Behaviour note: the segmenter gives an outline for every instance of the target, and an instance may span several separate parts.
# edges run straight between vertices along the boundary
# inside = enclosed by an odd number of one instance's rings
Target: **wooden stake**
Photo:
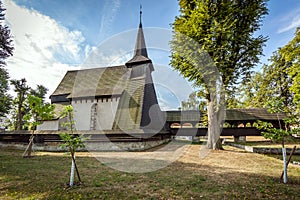
[[[23,158],[30,157],[31,157],[32,147],[33,145],[34,135],[32,134],[29,139],[29,143],[22,156]],[[27,152],[27,157],[26,155]]]

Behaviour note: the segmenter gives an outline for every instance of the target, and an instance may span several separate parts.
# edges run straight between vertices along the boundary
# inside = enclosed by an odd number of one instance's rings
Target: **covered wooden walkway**
[[[261,108],[253,108],[251,109],[227,109],[225,112],[225,127],[235,128],[240,127],[254,127],[253,125],[259,120],[272,123],[274,127],[278,127],[278,119],[282,123],[286,115],[283,113],[275,114],[277,113],[268,113],[267,109]],[[181,110],[175,111],[165,111],[166,119],[166,127],[187,128],[202,128],[204,127],[202,119],[203,115],[199,110],[187,110],[179,111]]]

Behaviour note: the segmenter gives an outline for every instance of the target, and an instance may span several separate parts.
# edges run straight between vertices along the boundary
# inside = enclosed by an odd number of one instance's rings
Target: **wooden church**
[[[151,73],[155,70],[151,60],[148,56],[141,19],[142,12],[140,12],[140,20],[133,57],[123,65],[117,66],[103,67],[79,70],[68,71],[56,89],[50,97],[51,103],[61,107],[61,105],[72,105],[75,111],[74,116],[75,125],[77,130],[135,130],[142,129],[145,131],[152,131],[156,132],[162,129],[165,123],[164,116],[159,106]],[[37,130],[61,130],[60,119],[48,121],[39,126]]]

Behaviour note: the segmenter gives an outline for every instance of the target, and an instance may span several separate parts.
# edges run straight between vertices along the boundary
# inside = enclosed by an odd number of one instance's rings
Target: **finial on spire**
[[[136,42],[135,47],[133,58],[128,61],[125,65],[128,67],[132,67],[140,64],[151,63],[153,62],[148,58],[148,57],[146,45],[143,31],[142,24],[142,5],[140,5],[140,22],[137,34]],[[151,71],[154,71],[154,69],[152,65],[150,67]]]
[[[142,5],[140,3],[140,24],[142,24]]]

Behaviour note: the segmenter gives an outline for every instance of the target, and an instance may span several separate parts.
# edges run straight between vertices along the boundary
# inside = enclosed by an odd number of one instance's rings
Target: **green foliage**
[[[9,111],[11,107],[12,97],[6,92],[9,90],[9,86],[8,81],[9,77],[8,73],[5,69],[0,67],[0,117],[5,116]]]
[[[181,104],[181,109],[184,110],[201,110],[201,111],[205,109],[205,100],[202,95],[201,92],[197,92],[195,91],[190,94],[188,99],[186,101],[182,101]]]
[[[85,146],[85,144],[84,143],[87,138],[86,138],[81,135],[78,136],[73,134],[72,135],[67,133],[61,133],[59,134],[60,138],[64,141],[64,144],[61,144],[60,147],[67,148],[71,147],[72,148],[74,152],[79,148],[84,148]]]
[[[62,112],[60,113],[61,117],[60,116],[61,119],[66,118],[67,120],[66,122],[61,125],[69,130],[69,133],[61,133],[59,134],[61,139],[64,141],[64,144],[60,145],[62,147],[73,148],[71,149],[75,152],[77,148],[84,148],[85,146],[84,142],[88,139],[88,138],[81,135],[75,135],[74,132],[75,130],[74,113],[73,107],[70,105],[66,105],[68,106],[64,106],[64,108]]]
[[[240,0],[236,1],[231,0],[227,1],[216,0],[195,1],[187,1],[179,0],[181,16],[177,17],[172,25],[175,33],[171,42],[171,65],[185,77],[199,85],[203,84],[203,75],[197,68],[200,66],[195,66],[190,62],[188,57],[192,52],[190,50],[205,50],[212,59],[221,74],[223,83],[227,87],[234,84],[240,78],[250,73],[250,69],[259,61],[259,56],[262,55],[262,47],[267,38],[260,35],[255,37],[253,33],[258,30],[260,26],[261,18],[267,13],[266,0],[244,1]],[[187,41],[188,39],[177,33],[181,33],[189,38],[194,42]],[[183,51],[186,58],[184,58],[177,52]],[[200,49],[197,49],[199,44],[201,45]]]
[[[295,33],[295,36],[287,45],[280,49],[280,53],[283,55],[286,62],[290,67],[289,66],[288,72],[292,79],[292,84],[290,88],[290,89],[294,94],[294,101],[297,105],[298,110],[300,110],[300,66],[299,68],[300,62],[300,56],[299,58],[300,52],[300,27],[298,27]]]
[[[290,114],[292,113],[287,113],[287,111],[285,108],[284,103],[282,98],[279,99],[274,99],[266,102],[266,107],[268,107],[268,111],[271,113],[276,113],[277,115],[280,113],[285,113],[287,116],[287,118],[283,120],[284,125],[283,123],[282,125],[279,118],[278,119],[279,128],[275,128],[271,123],[260,121],[257,122],[257,128],[261,130],[265,130],[261,133],[265,138],[270,139],[275,142],[277,142],[281,141],[282,143],[282,147],[284,147],[285,139],[293,134],[297,133],[300,129],[298,128],[293,128],[293,129],[289,126],[294,125],[299,125],[299,119],[297,116]]]
[[[200,90],[199,91],[195,91],[190,94],[188,99],[186,101],[182,101],[181,104],[181,110],[199,110],[201,114],[201,118],[200,120],[202,124],[203,124],[206,128],[208,124],[207,111],[205,99],[205,93]]]
[[[275,51],[270,59],[271,63],[270,65],[266,65],[263,69],[264,77],[263,85],[265,85],[265,87],[261,89],[265,92],[265,97],[269,100],[273,98],[281,99],[283,105],[281,106],[288,107],[292,107],[294,106],[292,101],[293,97],[293,95],[291,91],[290,92],[290,88],[292,84],[292,79],[288,72],[291,66],[292,65],[288,62],[287,62],[284,56],[279,49],[279,50]]]
[[[13,53],[14,48],[12,42],[12,37],[10,33],[9,27],[5,24],[5,11],[6,9],[2,7],[2,2],[0,1],[0,40],[0,67],[4,67],[2,66],[5,65],[5,59],[6,59],[14,54]]]
[[[264,78],[261,72],[255,72],[244,81],[242,82],[239,89],[240,93],[240,106],[238,107],[247,108],[263,108],[264,106],[264,101],[266,97],[265,92],[269,92],[265,90],[262,89],[265,88],[262,82]]]
[[[267,138],[265,139],[270,139],[274,142],[282,142],[284,138],[289,136],[293,134],[294,133],[293,131],[289,131],[282,129],[274,128],[271,123],[260,121],[258,121],[257,124],[257,128],[261,130],[265,130],[262,133],[263,137]]]
[[[41,85],[37,85],[36,89],[31,89],[30,92],[31,95],[41,98],[44,103],[45,95],[47,94],[48,90],[45,86]]]
[[[8,83],[9,76],[7,71],[5,68],[6,64],[5,60],[9,57],[13,55],[13,51],[14,49],[9,28],[5,23],[5,10],[2,5],[2,3],[0,0],[0,116],[2,116],[6,115],[9,111],[12,99],[12,97],[7,93],[9,89],[9,81]]]
[[[17,96],[13,101],[13,109],[11,114],[12,116],[12,120],[11,125],[13,128],[13,130],[22,130],[24,123],[23,118],[26,113],[28,110],[26,104],[26,100],[25,102],[29,89],[31,88],[25,83],[27,82],[25,78],[19,80],[15,80],[17,79],[11,80],[11,84],[14,86],[14,90],[17,94]]]
[[[190,1],[184,0],[179,0],[180,14],[176,19],[172,25],[174,33],[171,43],[171,59],[170,64],[173,68],[181,73],[181,75],[194,83],[196,87],[203,87],[206,100],[207,100],[208,126],[208,148],[215,148],[220,130],[221,125],[225,100],[225,93],[229,94],[228,97],[232,97],[236,89],[235,84],[239,81],[249,76],[251,70],[259,61],[259,56],[264,52],[262,48],[267,39],[261,35],[257,36],[254,34],[260,27],[262,17],[268,13],[266,0],[255,0],[251,1],[237,0],[194,0]],[[231,101],[232,105],[237,104],[237,101]]]
[[[75,123],[73,119],[74,119],[74,111],[72,106],[71,105],[67,105],[66,107],[65,105],[63,111],[61,111],[60,116],[61,119],[66,118],[67,120],[67,121],[62,123],[62,126],[68,129],[68,131],[69,129],[72,135],[75,128]]]
[[[44,103],[44,99],[45,95],[48,90],[47,88],[41,85],[37,85],[37,87],[35,90],[29,87],[25,78],[18,80],[11,80],[11,84],[14,86],[14,90],[17,95],[12,102],[12,107],[10,113],[11,118],[9,124],[11,130],[20,130],[27,129],[31,130],[35,128],[39,124],[41,120],[47,120],[53,118],[54,114],[53,109],[54,111],[54,106],[48,103]]]
[[[283,102],[284,100],[284,98],[274,98],[270,100],[265,102],[265,107],[267,107],[269,112],[272,113],[277,113],[284,112],[284,107],[285,107]]]
[[[26,121],[25,126],[29,127],[28,128],[28,130],[33,130],[35,129],[37,125],[41,124],[43,120],[49,120],[54,118],[54,112],[55,106],[50,104],[51,103],[43,103],[43,100],[40,98],[36,96],[30,95],[28,95],[27,99],[29,107],[29,113],[28,111],[26,115],[25,113],[24,120]]]
[[[291,66],[285,59],[280,50],[276,50],[273,54],[271,58],[269,59],[270,63],[269,65],[263,65],[263,73],[257,72],[253,76],[249,77],[248,81],[243,83],[241,89],[243,96],[243,103],[245,107],[265,107],[264,103],[267,101],[272,101],[272,99],[282,99],[282,102],[286,109],[294,110],[295,106],[293,103],[293,94],[290,90],[292,83],[292,79],[288,72]]]

